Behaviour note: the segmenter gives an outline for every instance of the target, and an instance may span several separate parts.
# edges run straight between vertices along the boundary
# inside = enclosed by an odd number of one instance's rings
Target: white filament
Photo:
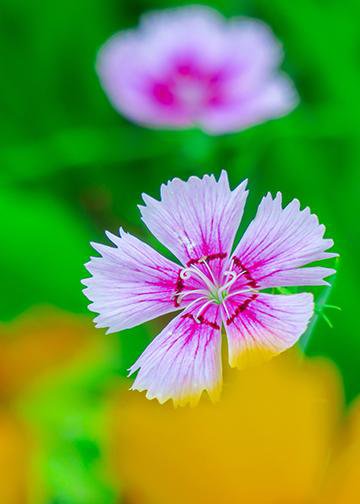
[[[210,267],[205,258],[203,258],[202,260],[201,258],[201,263],[203,263],[206,267],[208,271],[209,272],[211,277],[214,284],[216,284],[216,280],[212,271]]]
[[[225,301],[223,299],[222,305],[226,313],[228,319],[232,318],[230,316],[230,314],[226,305]]]
[[[205,304],[201,306],[197,313],[194,317],[194,319],[197,323],[201,323],[201,319],[200,321],[199,318],[200,314],[204,311],[204,309],[212,303],[214,303],[214,300],[209,300],[208,302],[204,303]]]
[[[194,294],[202,294],[206,296],[208,293],[209,292],[204,289],[195,289],[193,290],[183,291],[178,294],[175,293],[173,297],[176,298],[179,304],[182,302],[183,298],[189,295]]]
[[[237,272],[231,271],[225,271],[223,275],[227,277],[231,276],[230,280],[229,280],[218,290],[218,294],[221,295],[222,293],[223,292],[229,289],[234,284],[237,279],[245,273],[245,271],[243,271],[238,274],[235,273]]]
[[[251,288],[247,288],[249,289],[246,289],[230,293],[226,296],[227,298],[227,299],[231,297],[236,295],[250,292],[254,293],[258,293],[258,290]]]
[[[207,300],[208,298],[204,296],[205,297],[200,297],[194,300],[188,305],[186,307],[187,312],[191,307],[200,301]]]
[[[211,291],[214,287],[214,286],[206,275],[194,265],[190,267],[182,269],[180,273],[180,277],[184,280],[189,278],[194,274],[200,278]]]

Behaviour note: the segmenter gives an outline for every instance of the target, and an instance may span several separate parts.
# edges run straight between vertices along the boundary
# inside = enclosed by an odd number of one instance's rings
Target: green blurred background
[[[100,87],[94,68],[98,47],[116,31],[136,25],[141,14],[147,10],[182,5],[181,1],[65,0],[61,2],[13,0],[1,0],[0,28],[2,77],[0,83],[0,210],[2,218],[0,258],[1,290],[0,317],[6,332],[22,314],[40,306],[50,306],[66,312],[85,315],[84,324],[92,324],[79,281],[87,275],[83,266],[91,253],[89,241],[104,241],[104,228],[116,232],[120,225],[138,236],[155,244],[141,223],[137,207],[143,191],[157,197],[160,183],[176,176],[183,178],[227,169],[233,186],[248,176],[251,191],[244,222],[250,220],[262,195],[268,191],[282,191],[286,201],[296,197],[315,212],[327,227],[327,236],[334,239],[340,258],[337,277],[329,302],[343,309],[326,311],[333,325],[333,329],[320,317],[308,348],[308,353],[326,355],[336,362],[342,374],[347,402],[360,392],[360,340],[358,330],[358,263],[360,255],[359,215],[360,153],[360,60],[359,3],[349,0],[303,0],[299,1],[273,0],[214,1],[210,4],[226,16],[244,15],[261,19],[270,25],[285,47],[284,68],[294,81],[301,98],[301,105],[287,117],[234,134],[209,137],[199,131],[159,131],[142,128],[127,121],[112,108]],[[102,429],[106,393],[125,372],[158,328],[150,325],[105,338],[102,331],[95,332],[105,349],[101,358],[79,363],[58,377],[45,378],[43,386],[12,401],[11,409],[41,432],[42,449],[36,462],[45,478],[45,503],[80,504],[118,502],[120,498],[112,487],[103,468]],[[7,398],[2,408],[9,408]]]

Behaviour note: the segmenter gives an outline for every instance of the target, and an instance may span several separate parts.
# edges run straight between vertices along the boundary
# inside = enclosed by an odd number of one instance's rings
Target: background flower
[[[217,133],[240,130],[263,121],[285,115],[293,109],[297,102],[297,96],[290,80],[278,71],[282,58],[282,49],[268,27],[258,21],[247,19],[236,19],[226,22],[217,11],[204,6],[191,6],[180,9],[155,12],[144,16],[137,30],[123,32],[113,36],[101,50],[98,60],[98,70],[101,81],[115,107],[131,119],[149,126],[181,128],[192,126],[198,126],[211,133]]]

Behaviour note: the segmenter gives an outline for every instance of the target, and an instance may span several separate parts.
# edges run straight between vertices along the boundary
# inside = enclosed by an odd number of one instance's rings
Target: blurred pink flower
[[[278,70],[283,56],[281,47],[268,27],[259,21],[243,18],[227,21],[216,11],[204,6],[191,6],[144,15],[138,30],[124,31],[112,37],[100,51],[97,67],[102,84],[115,108],[131,119],[147,126],[177,128],[197,126],[210,133],[218,133],[241,130],[255,124],[288,114],[297,104],[297,95],[290,80]]]
[[[86,296],[93,302],[88,308],[100,314],[95,320],[98,327],[108,327],[110,332],[120,331],[173,311],[182,310],[152,342],[130,369],[131,373],[139,371],[132,388],[147,391],[147,398],[157,398],[161,403],[173,398],[175,404],[196,403],[204,389],[212,398],[216,398],[221,390],[222,378],[221,347],[221,325],[225,327],[228,341],[230,366],[240,368],[268,358],[291,347],[305,330],[313,312],[313,296],[309,293],[278,295],[260,292],[271,287],[319,285],[326,285],[325,277],[334,273],[334,269],[312,266],[305,269],[301,266],[337,255],[325,252],[334,242],[323,238],[325,229],[308,208],[301,210],[298,200],[294,200],[283,209],[280,192],[273,200],[270,194],[263,198],[255,217],[232,254],[233,241],[241,219],[247,196],[246,181],[231,192],[227,175],[224,170],[218,181],[212,176],[192,177],[186,182],[176,179],[161,187],[160,202],[144,194],[145,206],[140,207],[143,220],[155,237],[179,259],[182,266],[165,258],[149,246],[120,229],[120,237],[106,233],[116,247],[92,244],[103,257],[92,257],[86,267],[93,276],[84,280]]]

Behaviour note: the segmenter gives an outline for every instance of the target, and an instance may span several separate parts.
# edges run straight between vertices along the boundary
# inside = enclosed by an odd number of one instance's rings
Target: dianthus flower
[[[147,390],[148,399],[157,398],[161,403],[172,398],[175,404],[196,403],[204,389],[214,400],[218,395],[222,385],[221,328],[223,324],[227,335],[230,365],[240,368],[275,355],[294,345],[306,328],[314,310],[313,295],[309,293],[289,294],[271,294],[263,290],[274,287],[293,286],[326,285],[325,277],[334,273],[334,269],[312,266],[304,269],[300,266],[337,255],[325,251],[333,245],[333,240],[323,239],[325,229],[308,208],[301,210],[298,200],[294,200],[283,209],[281,194],[264,196],[255,217],[232,254],[233,241],[242,216],[247,195],[246,180],[231,192],[226,172],[222,171],[218,182],[214,176],[192,177],[186,182],[176,178],[161,187],[160,202],[144,194],[145,206],[140,207],[143,220],[154,236],[174,254],[182,264],[177,264],[161,255],[145,243],[120,229],[120,236],[106,233],[116,247],[92,244],[102,257],[92,257],[86,266],[92,277],[84,280],[86,296],[93,302],[88,307],[99,314],[95,319],[97,327],[108,327],[110,332],[121,331],[173,311],[182,310],[150,344],[131,368],[130,373],[138,372],[132,389]]]
[[[101,82],[115,108],[134,121],[149,126],[157,127],[182,128],[197,126],[210,133],[220,133],[241,130],[249,126],[288,114],[297,103],[297,95],[289,79],[278,70],[283,57],[281,46],[268,27],[259,21],[243,18],[227,21],[217,12],[207,7],[193,6],[148,14],[143,17],[139,29],[121,32],[113,36],[100,51],[97,66]]]

